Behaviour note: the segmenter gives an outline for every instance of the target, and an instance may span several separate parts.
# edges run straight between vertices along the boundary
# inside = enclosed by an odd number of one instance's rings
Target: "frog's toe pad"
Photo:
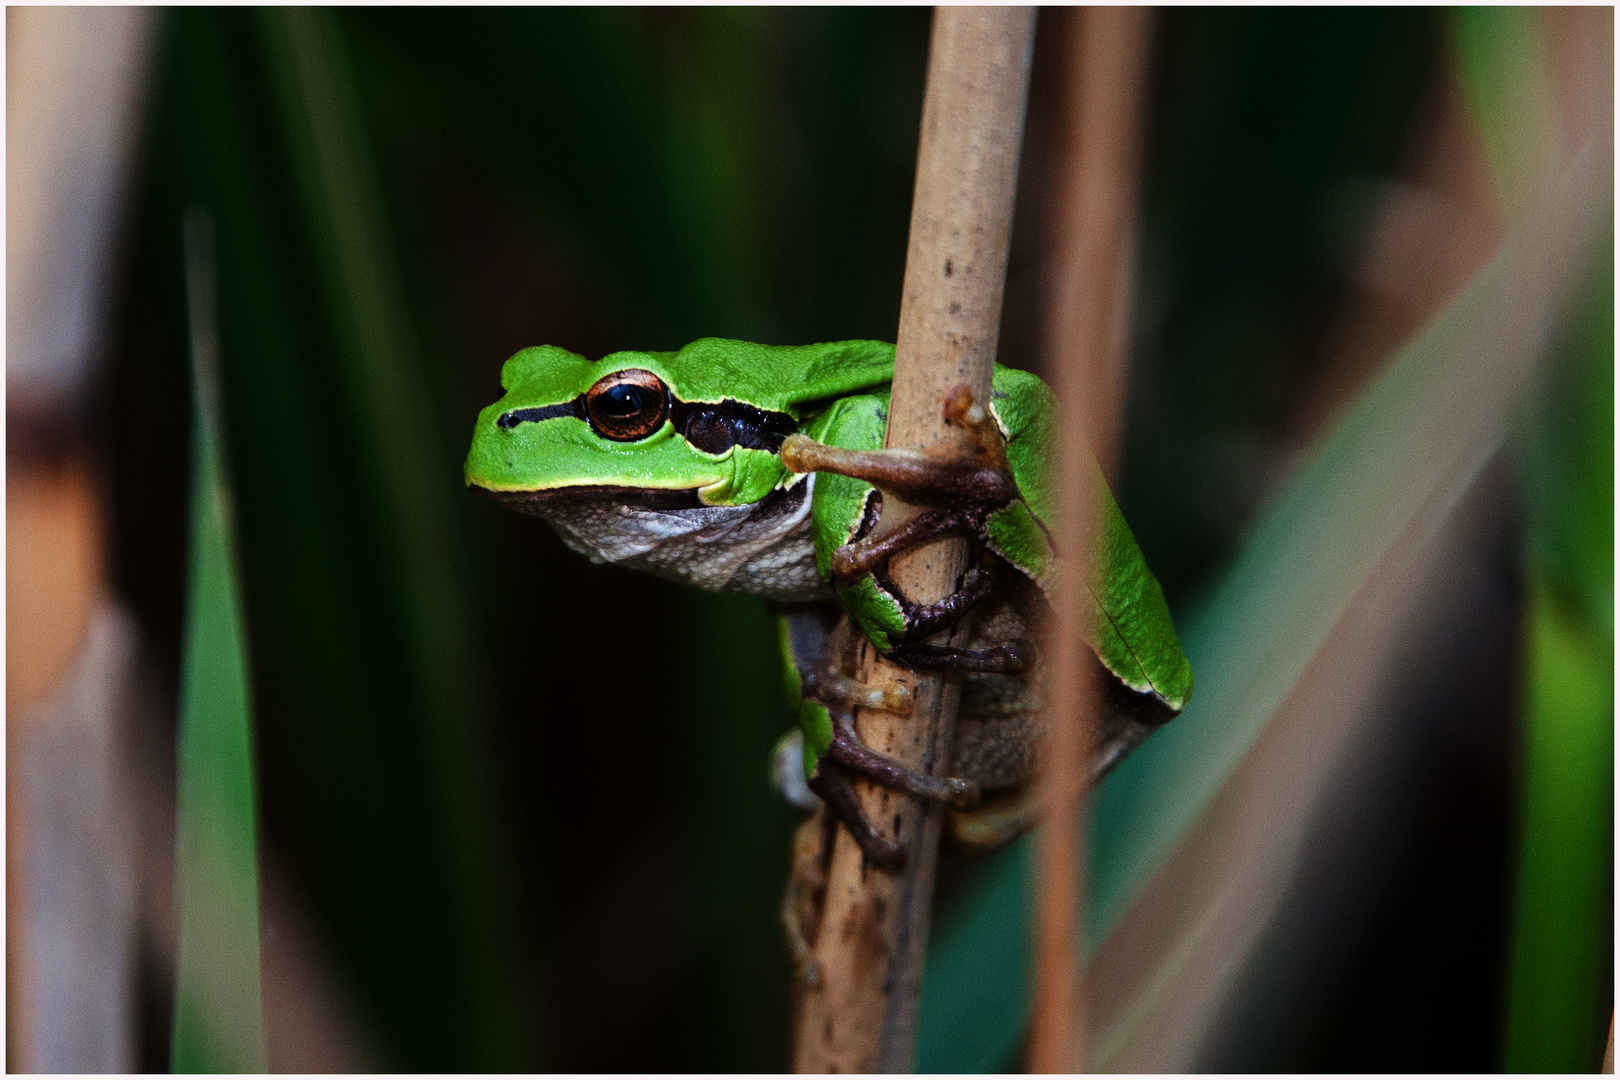
[[[971,810],[980,803],[981,795],[980,785],[974,781],[958,778],[948,777],[941,780],[947,791],[947,800],[950,806],[959,810]]]

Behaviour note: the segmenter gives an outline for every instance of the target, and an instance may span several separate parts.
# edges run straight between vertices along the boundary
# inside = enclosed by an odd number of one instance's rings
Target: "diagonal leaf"
[[[205,214],[195,211],[187,215],[184,232],[195,414],[187,595],[178,738],[175,896],[181,921],[171,1064],[175,1072],[264,1072],[267,1068],[261,1008],[254,767],[245,633],[230,490],[224,461],[219,388],[212,225]]]
[[[1091,818],[1096,829],[1085,938],[1093,949],[1117,923],[1162,860],[1199,817],[1296,682],[1372,570],[1397,542],[1407,543],[1438,526],[1503,438],[1533,362],[1544,347],[1558,306],[1608,198],[1612,163],[1608,143],[1594,140],[1538,204],[1523,229],[1367,390],[1260,516],[1232,565],[1209,596],[1184,621],[1182,639],[1199,683],[1184,715],[1148,741],[1095,792]],[[988,984],[980,972],[1000,972],[985,961],[1024,916],[1027,888],[1009,888],[1003,876],[1025,874],[1026,860],[1010,859],[986,879],[935,941],[923,996],[919,1069],[990,1070],[1004,1067],[1020,1040],[1028,1003],[994,1030],[962,1023],[969,998],[1024,1000],[1022,986]]]

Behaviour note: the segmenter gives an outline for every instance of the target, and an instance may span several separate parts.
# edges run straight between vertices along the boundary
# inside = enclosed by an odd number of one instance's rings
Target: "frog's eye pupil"
[[[619,384],[608,389],[601,396],[599,408],[604,414],[620,417],[628,417],[636,415],[645,409],[649,403],[650,394],[642,388],[629,384]]]
[[[600,436],[617,441],[631,441],[644,438],[658,430],[662,425],[668,412],[669,400],[667,389],[659,378],[651,372],[639,369],[631,369],[606,375],[585,393],[585,408],[591,426]]]

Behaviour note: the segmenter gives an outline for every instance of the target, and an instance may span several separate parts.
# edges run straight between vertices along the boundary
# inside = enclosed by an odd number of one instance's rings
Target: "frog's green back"
[[[687,402],[741,400],[762,409],[800,415],[804,406],[887,384],[893,378],[894,346],[886,342],[855,340],[798,346],[771,346],[718,338],[706,338],[690,343],[666,362],[681,398]]]

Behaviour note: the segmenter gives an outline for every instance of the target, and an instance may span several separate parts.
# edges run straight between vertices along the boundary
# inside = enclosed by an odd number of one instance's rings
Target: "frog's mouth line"
[[[666,511],[704,508],[696,489],[650,489],[627,486],[599,485],[582,485],[531,491],[511,490],[494,490],[474,485],[475,490],[505,505],[526,513],[544,517],[550,510],[599,503],[650,511]]]

